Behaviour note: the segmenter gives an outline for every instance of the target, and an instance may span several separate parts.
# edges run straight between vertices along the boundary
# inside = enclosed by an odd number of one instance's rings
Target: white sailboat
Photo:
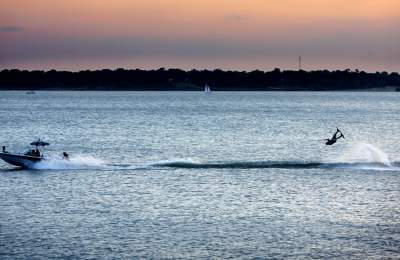
[[[204,90],[205,93],[207,93],[211,92],[211,90],[208,84],[206,84]]]

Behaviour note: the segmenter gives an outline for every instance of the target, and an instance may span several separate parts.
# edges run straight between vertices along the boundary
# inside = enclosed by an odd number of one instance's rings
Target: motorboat
[[[0,154],[0,158],[6,162],[12,165],[27,168],[31,168],[35,164],[44,160],[46,160],[46,158],[42,152],[40,151],[39,147],[44,147],[50,145],[48,142],[45,142],[39,139],[38,140],[31,143],[29,144],[33,147],[26,152],[22,154],[20,153],[12,153],[8,151],[6,151],[6,147],[4,146],[2,147],[2,151]],[[64,152],[64,158],[66,159],[68,158],[68,154]]]

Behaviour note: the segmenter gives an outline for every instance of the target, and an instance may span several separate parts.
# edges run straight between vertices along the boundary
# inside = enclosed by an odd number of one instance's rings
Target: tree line
[[[296,71],[287,70],[283,71],[277,68],[271,71],[224,71],[219,69],[213,70],[193,70],[187,71],[179,69],[168,69],[146,70],[136,69],[130,70],[121,68],[114,70],[105,69],[101,70],[85,70],[76,72],[51,70],[47,71],[37,70],[30,71],[26,70],[8,69],[0,71],[0,90],[158,90],[202,90],[205,84],[210,85],[212,90],[254,91],[277,90],[289,91],[296,90],[311,90],[315,91],[381,88],[388,86],[400,87],[400,74],[395,72],[391,73],[383,72],[370,73],[356,70],[340,70],[330,71],[326,70],[306,71],[302,70]]]

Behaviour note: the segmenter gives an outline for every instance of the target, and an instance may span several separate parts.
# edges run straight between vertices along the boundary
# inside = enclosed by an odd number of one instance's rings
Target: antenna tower
[[[303,57],[299,56],[298,61],[298,69],[299,71],[302,70],[302,58]]]

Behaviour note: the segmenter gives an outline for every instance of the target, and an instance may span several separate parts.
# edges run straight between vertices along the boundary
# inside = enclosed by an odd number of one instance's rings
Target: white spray
[[[371,144],[363,143],[359,143],[357,144],[352,144],[343,154],[339,159],[341,162],[350,163],[375,163],[382,164],[386,166],[391,167],[392,165],[391,161],[388,154],[387,154],[377,147]]]
[[[104,166],[105,162],[99,159],[90,156],[74,155],[69,158],[69,160],[65,160],[60,158],[55,157],[49,158],[48,159],[35,164],[32,168],[35,169],[49,169],[53,170],[76,169],[82,169],[99,167]]]

